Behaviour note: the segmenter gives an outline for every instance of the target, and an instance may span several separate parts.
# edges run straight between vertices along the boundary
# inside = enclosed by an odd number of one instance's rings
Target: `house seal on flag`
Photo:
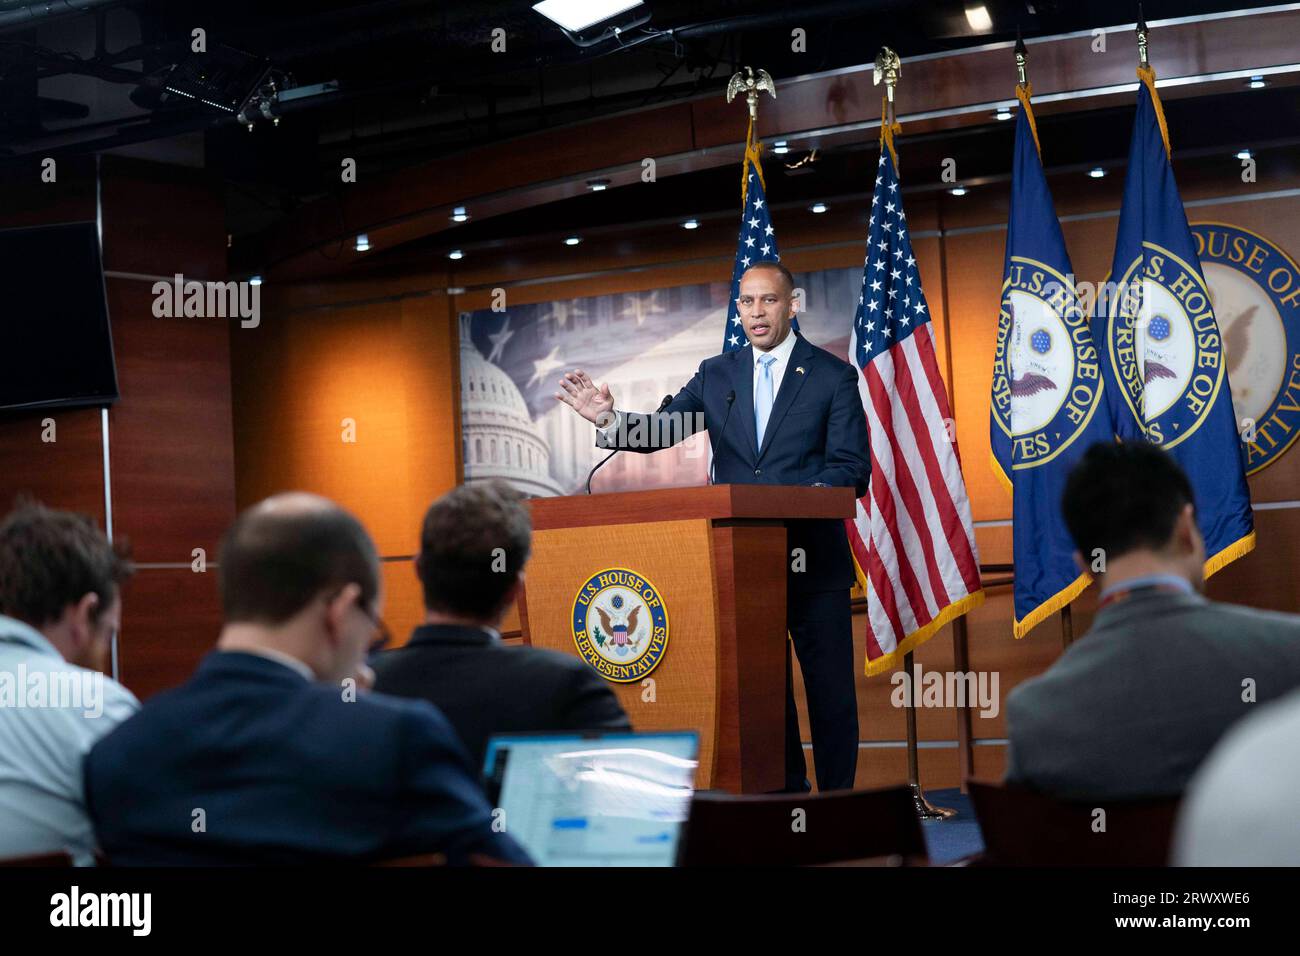
[[[993,396],[994,419],[1012,442],[1013,469],[1036,467],[1051,461],[1085,431],[1101,402],[1103,386],[1098,354],[1089,334],[1089,319],[1067,278],[1046,264],[1027,257],[1013,256],[1004,282],[995,349]]]
[[[1222,332],[1227,370],[1235,413],[1245,441],[1247,474],[1254,474],[1278,459],[1300,437],[1300,268],[1286,252],[1266,238],[1236,225],[1210,222],[1191,224],[1191,231]]]
[[[669,634],[667,611],[659,592],[643,575],[625,568],[610,568],[598,572],[586,580],[578,590],[572,609],[572,629],[576,647],[581,657],[602,676],[611,682],[628,683],[640,680],[656,668],[665,655]]]
[[[1194,435],[1213,407],[1225,379],[1225,353],[1210,296],[1198,269],[1156,243],[1145,241],[1145,256],[1136,258],[1118,278],[1108,302],[1109,317],[1106,347],[1122,386],[1121,395],[1137,421],[1143,423],[1147,440],[1170,449]]]

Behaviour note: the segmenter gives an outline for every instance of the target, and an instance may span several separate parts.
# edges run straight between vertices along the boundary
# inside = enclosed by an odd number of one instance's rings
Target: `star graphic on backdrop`
[[[634,318],[639,328],[649,316],[664,314],[664,307],[660,301],[659,290],[653,290],[648,293],[631,294],[627,307],[622,310],[621,316]]]
[[[507,314],[501,328],[495,333],[491,333],[487,337],[492,344],[492,349],[487,358],[487,362],[495,364],[502,354],[506,343],[514,336],[514,331],[509,328],[510,319]]]
[[[557,356],[560,346],[555,346],[546,357],[539,360],[534,360],[534,370],[528,382],[529,387],[541,381],[555,369],[563,367],[564,363]]]

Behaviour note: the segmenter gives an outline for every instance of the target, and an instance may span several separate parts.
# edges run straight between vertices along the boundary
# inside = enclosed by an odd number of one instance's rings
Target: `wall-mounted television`
[[[27,409],[107,404],[116,400],[119,395],[97,226],[94,222],[75,222],[46,226],[0,230],[0,409]]]

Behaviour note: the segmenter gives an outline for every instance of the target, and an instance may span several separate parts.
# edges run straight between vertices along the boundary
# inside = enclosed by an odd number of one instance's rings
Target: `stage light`
[[[565,244],[571,246],[576,246],[581,242],[581,238],[576,236],[571,236],[564,240]]]
[[[774,155],[784,155],[789,153],[789,147],[787,141],[783,140],[779,140],[774,142],[772,151]]]
[[[592,192],[604,191],[610,184],[610,180],[598,178],[596,179],[588,180],[586,185]]]
[[[959,197],[966,195],[967,189],[963,186],[959,185],[954,187],[950,191],[951,195]]]
[[[464,254],[462,250],[457,249],[449,252],[448,254],[448,258],[454,260],[459,260],[464,258]]]
[[[699,222],[695,219],[687,219],[682,224],[683,229],[694,230],[699,228]]]
[[[453,209],[451,220],[458,223],[467,221],[470,218],[465,206],[458,206]]]
[[[360,234],[356,237],[355,246],[357,252],[364,252],[370,250],[370,243],[367,234]]]
[[[250,286],[259,286],[263,284],[263,280],[261,275],[252,275],[248,281]]]
[[[1098,179],[1103,178],[1106,174],[1105,169],[1099,166],[1089,170],[1088,175],[1092,178]]]
[[[965,15],[968,23],[973,31],[979,33],[985,33],[991,31],[993,24],[987,7],[982,5],[965,8]]]
[[[544,0],[533,5],[532,9],[551,20],[567,31],[577,33],[634,8],[643,5],[642,0]]]
[[[994,115],[998,121],[1006,121],[1012,119],[1013,115],[1010,108],[1004,107],[997,110]]]
[[[820,201],[813,204],[809,207],[809,211],[815,214],[819,214],[824,213],[828,210],[828,206],[823,202]]]
[[[1252,76],[1248,82],[1249,89],[1263,89],[1267,84],[1263,76],[1257,76]]]
[[[1243,149],[1236,153],[1236,158],[1239,160],[1247,160],[1252,158],[1252,152],[1248,149]]]
[[[555,23],[570,41],[584,49],[595,47],[605,43],[623,45],[622,35],[649,22],[650,13],[641,0],[542,0],[531,8]]]

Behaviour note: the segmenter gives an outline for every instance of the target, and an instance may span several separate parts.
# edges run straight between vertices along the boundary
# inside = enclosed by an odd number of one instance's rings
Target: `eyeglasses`
[[[358,603],[358,607],[361,611],[375,626],[377,633],[368,650],[368,654],[372,654],[386,647],[391,641],[392,635],[383,619],[368,608]]]

